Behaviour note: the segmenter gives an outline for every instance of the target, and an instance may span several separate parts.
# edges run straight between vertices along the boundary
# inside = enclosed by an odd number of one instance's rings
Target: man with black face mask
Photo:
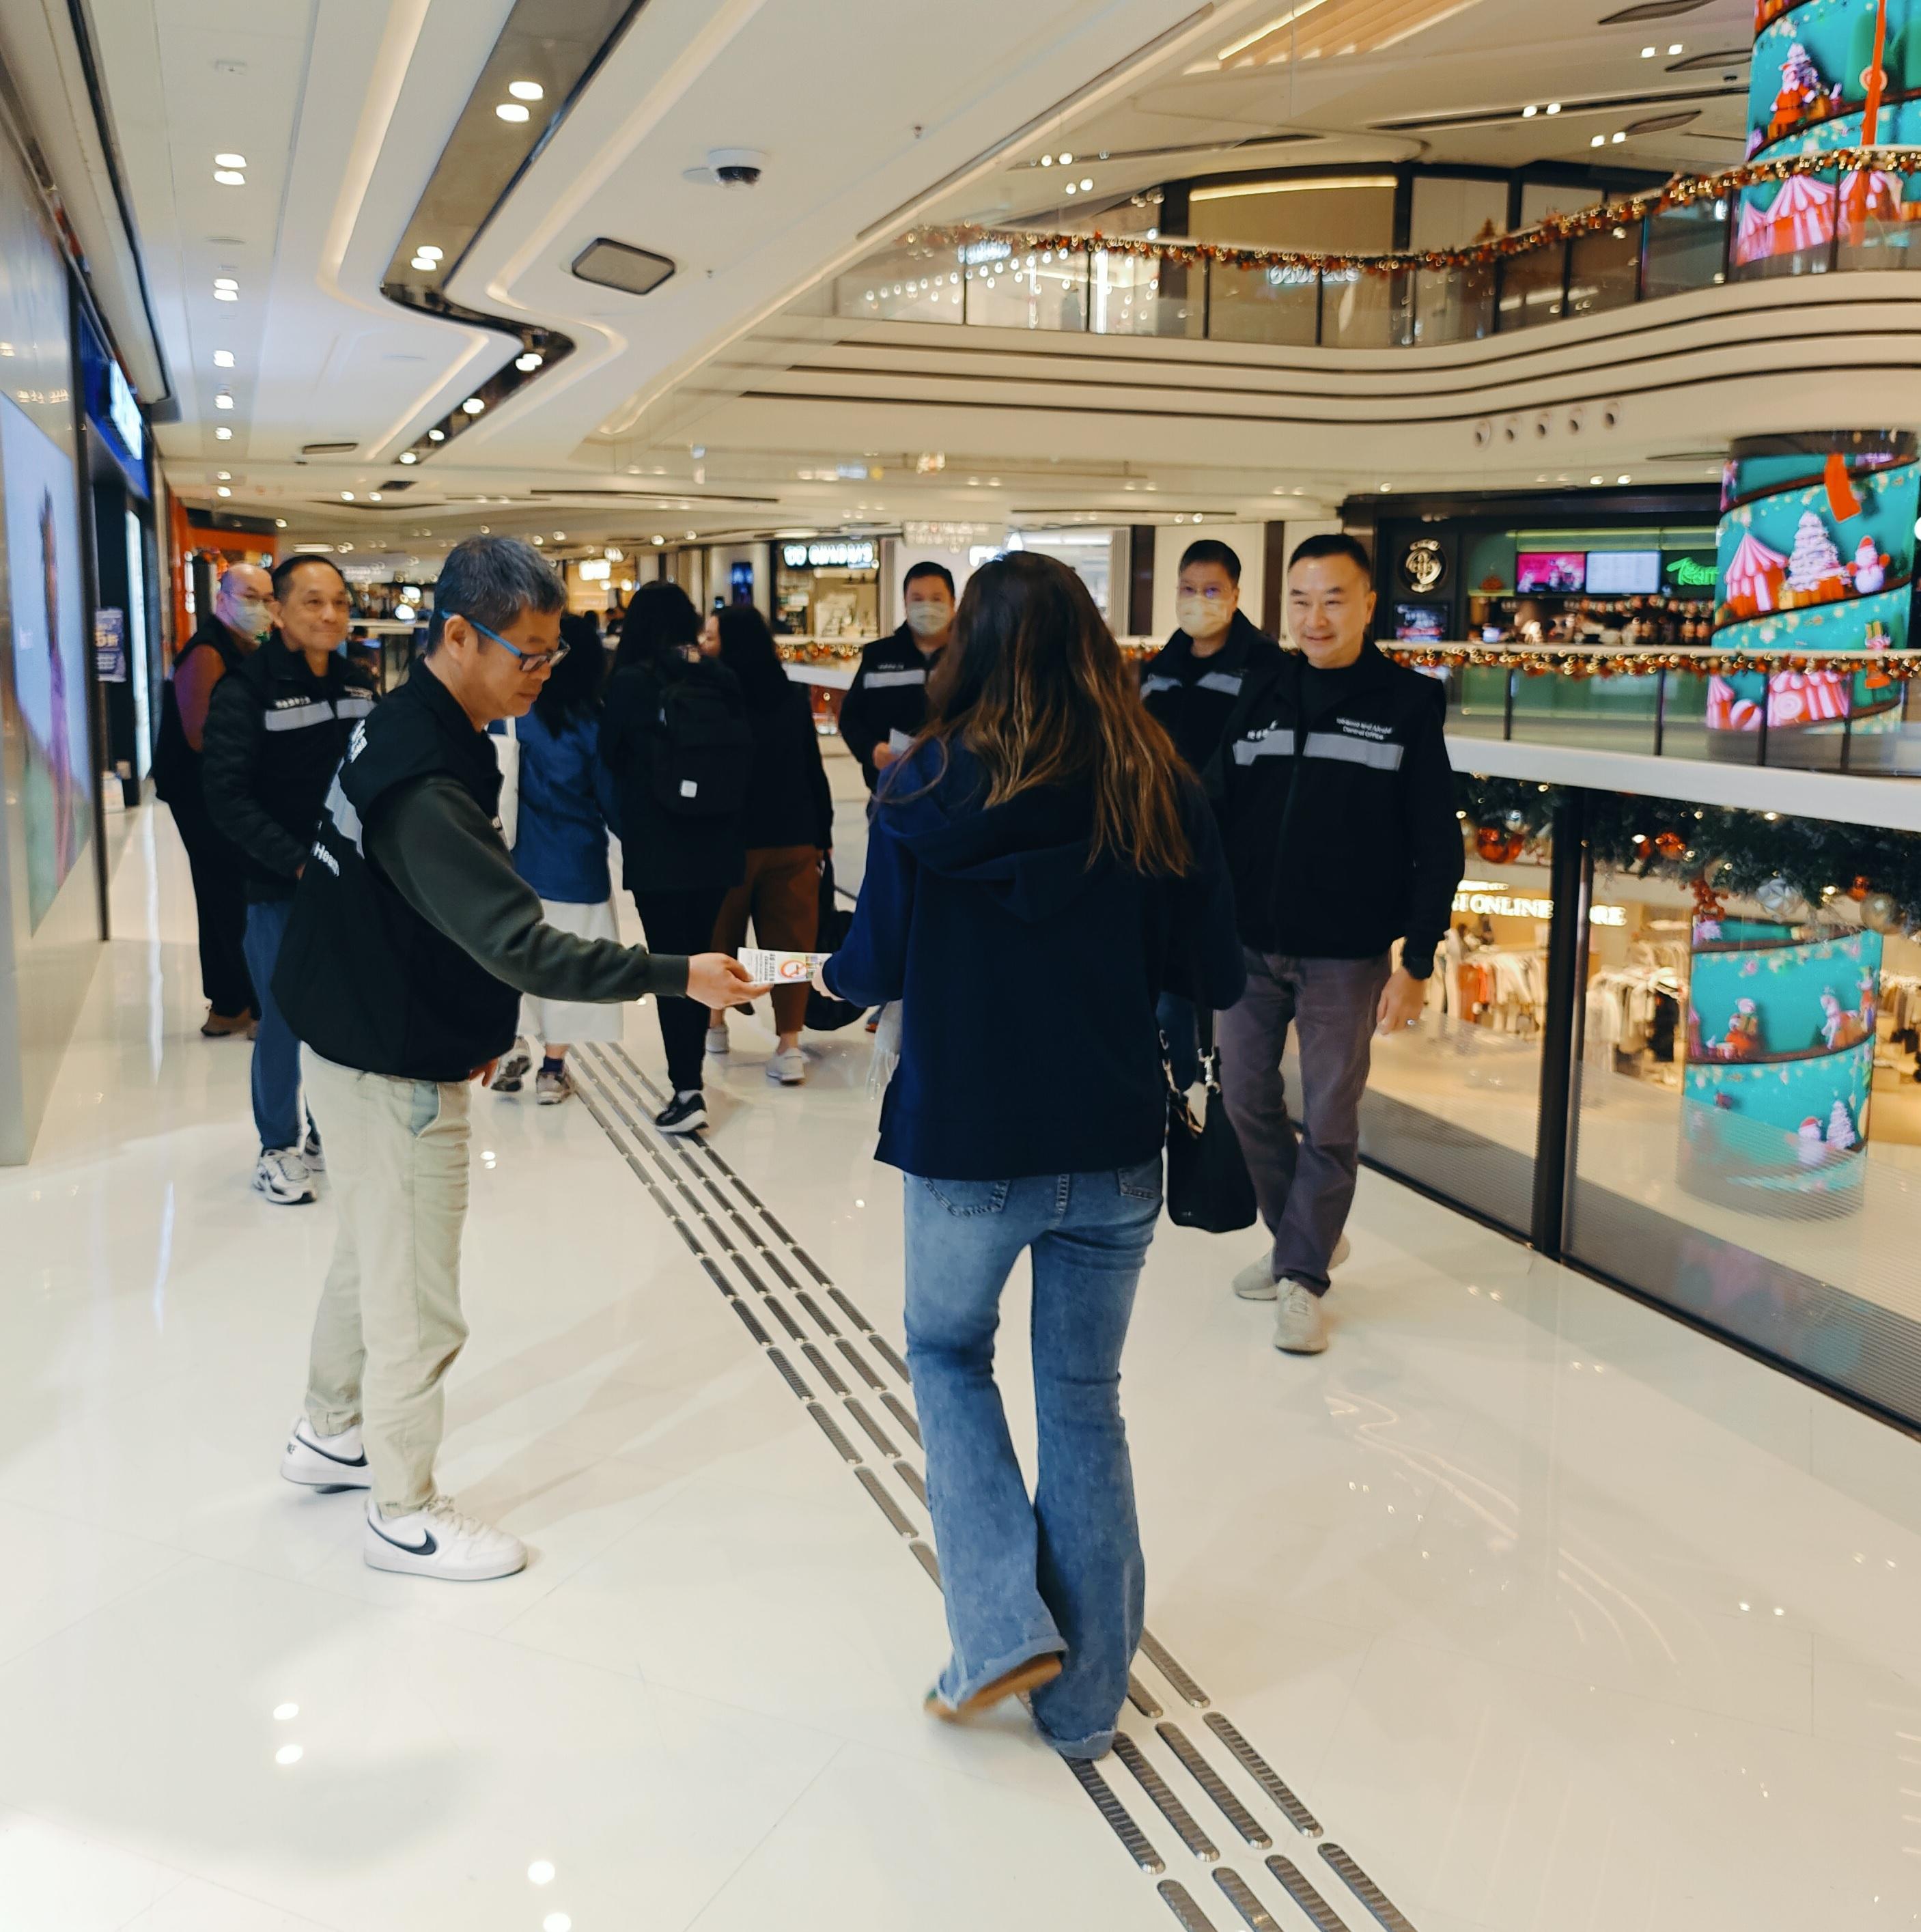
[[[1146,709],[1169,733],[1184,762],[1198,775],[1214,758],[1247,674],[1280,660],[1280,646],[1256,627],[1239,608],[1240,557],[1229,545],[1214,539],[1199,539],[1190,545],[1181,556],[1177,584],[1177,629],[1164,648],[1143,667],[1140,688]],[[1172,994],[1163,996],[1157,1012],[1175,1079],[1184,1090],[1201,1078],[1197,1016],[1188,1000]]]
[[[927,679],[951,635],[956,606],[952,573],[938,562],[923,560],[908,569],[903,585],[904,621],[897,631],[868,645],[839,712],[840,736],[858,760],[870,792],[875,789],[883,772],[899,758],[926,719]]]

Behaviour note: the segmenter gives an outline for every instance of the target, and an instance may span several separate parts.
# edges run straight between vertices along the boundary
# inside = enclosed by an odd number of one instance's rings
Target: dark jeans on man
[[[260,1017],[254,1043],[251,1071],[251,1092],[255,1123],[263,1151],[298,1148],[302,1141],[299,1043],[281,1012],[271,989],[274,970],[293,904],[290,898],[255,902],[247,907],[245,952],[258,996]]]
[[[245,958],[245,940],[247,910],[241,857],[236,848],[219,832],[203,806],[182,802],[170,806],[190,867],[196,902],[203,992],[214,1013],[230,1019],[255,1011],[254,987]]]
[[[1385,953],[1369,959],[1313,958],[1259,953],[1246,950],[1248,984],[1242,1000],[1218,1016],[1223,1097],[1252,1177],[1263,1220],[1273,1237],[1272,1270],[1277,1280],[1291,1280],[1320,1294],[1328,1290],[1329,1263],[1353,1201],[1359,1158],[1359,1108],[1368,1075],[1371,1040],[1391,962]],[[1290,1117],[1280,1065],[1290,1026],[1295,1030],[1302,1090],[1299,1127]]]
[[[637,892],[633,895],[649,949],[654,952],[692,956],[714,950],[715,926],[727,893],[720,889],[673,892]],[[672,1088],[676,1094],[702,1090],[705,1036],[709,1024],[708,1009],[692,999],[658,995],[655,1000]]]

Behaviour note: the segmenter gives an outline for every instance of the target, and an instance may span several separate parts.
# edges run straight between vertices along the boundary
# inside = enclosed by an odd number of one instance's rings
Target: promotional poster
[[[73,464],[11,399],[0,395],[0,476],[4,477],[12,639],[12,700],[24,740],[23,819],[26,838],[30,925],[37,929],[89,840],[93,819],[80,540]]]

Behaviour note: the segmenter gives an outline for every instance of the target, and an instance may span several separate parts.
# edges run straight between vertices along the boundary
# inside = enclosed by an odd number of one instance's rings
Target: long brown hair
[[[1019,551],[989,562],[973,574],[959,604],[953,638],[929,682],[929,716],[921,737],[950,747],[957,739],[983,764],[988,782],[984,806],[1000,805],[1037,787],[1085,789],[1093,795],[1090,864],[1109,853],[1143,874],[1184,874],[1191,857],[1180,813],[1178,755],[1170,737],[1142,706],[1115,641],[1079,576],[1053,558]]]

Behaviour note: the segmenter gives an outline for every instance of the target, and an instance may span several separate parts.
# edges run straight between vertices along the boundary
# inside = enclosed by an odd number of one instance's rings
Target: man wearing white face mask
[[[1166,646],[1142,669],[1140,688],[1147,710],[1172,736],[1184,761],[1197,774],[1205,770],[1217,749],[1248,673],[1280,659],[1280,646],[1257,628],[1239,609],[1240,557],[1219,540],[1200,539],[1189,546],[1181,558],[1176,596],[1177,629]],[[1197,1017],[1190,1002],[1171,994],[1163,995],[1157,1012],[1175,1079],[1184,1090],[1200,1078]]]
[[[876,788],[881,773],[900,756],[926,719],[927,679],[951,634],[956,605],[952,574],[939,562],[923,561],[908,568],[903,584],[904,622],[896,632],[868,645],[839,712],[840,736],[859,762],[870,792]]]
[[[252,1036],[257,1022],[257,1004],[242,950],[247,913],[242,859],[213,819],[205,802],[201,775],[203,735],[212,695],[219,681],[252,653],[270,630],[271,579],[264,568],[242,563],[229,568],[220,578],[212,610],[179,650],[163,693],[162,719],[155,759],[156,790],[170,806],[188,859],[195,892],[203,992],[210,1010],[201,1030],[206,1037]]]

